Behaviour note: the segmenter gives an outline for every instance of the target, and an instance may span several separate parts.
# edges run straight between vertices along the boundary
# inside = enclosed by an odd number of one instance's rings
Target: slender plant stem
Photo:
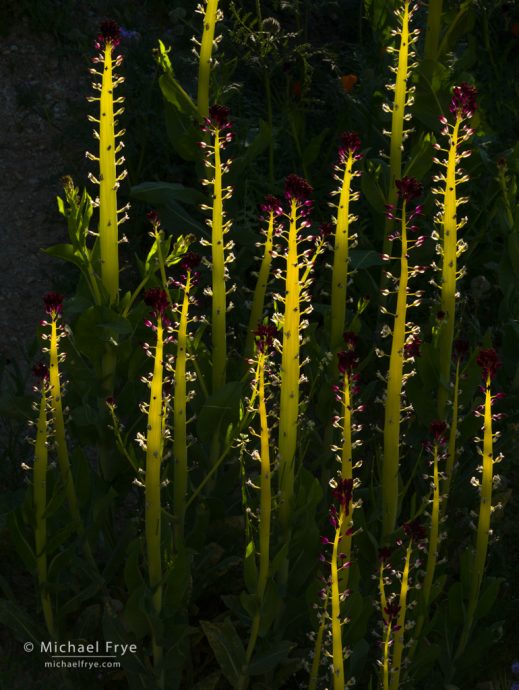
[[[203,32],[201,41],[199,63],[198,86],[197,106],[200,117],[207,117],[209,112],[209,103],[210,81],[212,55],[218,10],[218,0],[207,0],[204,22]]]
[[[223,387],[226,381],[227,346],[226,341],[226,298],[223,209],[221,157],[221,147],[219,130],[216,130],[214,138],[214,174],[212,220],[212,328],[213,362],[212,381],[213,393]]]

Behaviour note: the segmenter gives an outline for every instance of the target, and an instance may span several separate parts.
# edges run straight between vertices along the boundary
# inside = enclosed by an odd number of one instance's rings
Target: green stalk
[[[459,407],[460,364],[460,358],[458,358],[456,364],[452,410],[452,416],[449,434],[448,447],[448,452],[446,465],[445,476],[442,489],[445,500],[444,504],[446,505],[448,500],[453,473],[456,456],[456,444],[458,427]]]
[[[458,114],[450,137],[450,141],[443,198],[443,209],[441,221],[442,231],[442,275],[440,307],[445,315],[438,339],[439,355],[439,382],[437,408],[439,418],[444,420],[449,393],[450,372],[454,334],[456,301],[457,261],[457,231],[458,227],[457,216],[456,173],[461,115]]]
[[[212,55],[218,11],[218,0],[206,0],[206,7],[204,19],[204,27],[201,41],[199,61],[198,88],[197,104],[199,115],[203,118],[208,116],[209,110],[209,100],[210,79]]]
[[[337,222],[335,234],[335,242],[332,275],[331,313],[331,337],[330,342],[331,352],[336,352],[341,342],[343,333],[345,329],[347,297],[347,288],[349,268],[349,248],[350,238],[349,234],[350,218],[350,211],[352,171],[355,158],[354,151],[349,151],[344,169],[339,202],[337,210]]]
[[[404,200],[402,209],[400,275],[398,287],[397,303],[392,336],[392,340],[385,406],[384,437],[384,451],[382,473],[383,529],[383,536],[388,536],[395,528],[398,509],[398,478],[400,459],[400,435],[402,383],[404,360],[404,347],[406,336],[407,295],[409,276],[406,210],[406,201]]]
[[[212,328],[213,363],[212,379],[213,393],[225,385],[226,379],[227,348],[226,339],[226,304],[224,236],[221,150],[220,131],[216,128],[214,136],[214,173],[212,215]]]
[[[41,603],[47,629],[51,637],[55,638],[54,622],[52,605],[48,587],[47,558],[47,523],[46,519],[47,501],[47,469],[48,461],[47,438],[47,406],[48,386],[43,379],[37,427],[33,474],[33,497],[35,513],[35,547],[38,581],[40,592]]]
[[[332,647],[333,669],[333,686],[334,690],[345,690],[344,662],[344,654],[342,640],[342,631],[340,591],[340,581],[338,569],[339,546],[345,515],[345,510],[341,505],[338,524],[336,529],[334,538],[331,562],[331,593],[332,623]]]
[[[391,677],[389,690],[398,690],[399,686],[404,645],[405,621],[406,617],[407,595],[409,590],[409,576],[411,553],[413,544],[411,539],[407,548],[405,564],[402,576],[399,600],[400,609],[397,622],[399,628],[395,634],[393,644],[393,653],[391,661]]]
[[[149,580],[152,596],[153,607],[157,618],[162,612],[162,567],[161,544],[161,466],[163,447],[164,418],[163,413],[163,330],[162,318],[159,313],[157,320],[156,343],[153,374],[151,380],[147,430],[146,470],[145,483],[145,527]],[[159,670],[160,676],[160,687],[164,688],[163,661],[163,650],[154,630],[153,635],[153,654],[155,668]]]
[[[482,458],[483,462],[479,513],[477,531],[475,555],[471,571],[472,575],[470,587],[469,599],[463,632],[456,655],[456,659],[462,654],[468,642],[472,629],[486,562],[488,548],[492,507],[493,465],[493,449],[491,377],[488,372],[486,378],[483,430],[483,451]]]
[[[383,690],[389,690],[389,678],[390,656],[391,630],[391,624],[392,623],[388,622],[386,628],[386,633],[384,641],[383,654]]]
[[[187,421],[186,363],[187,359],[187,330],[189,303],[191,284],[191,271],[188,270],[180,316],[177,338],[177,347],[175,367],[175,384],[174,407],[173,411],[174,421],[173,453],[174,457],[174,487],[175,541],[177,551],[183,549],[184,543],[186,500],[188,481]]]
[[[292,198],[290,208],[288,242],[286,258],[285,293],[283,324],[282,357],[280,379],[281,392],[280,398],[279,433],[278,439],[280,470],[280,486],[282,499],[280,505],[280,519],[285,538],[289,538],[294,486],[295,462],[297,439],[297,425],[299,409],[300,349],[299,333],[300,329],[300,302],[301,296],[297,234],[297,223],[298,217],[296,201]]]
[[[264,311],[266,291],[272,262],[273,239],[274,229],[275,213],[273,209],[269,213],[268,224],[264,246],[264,250],[257,281],[255,287],[246,340],[245,351],[246,356],[250,356],[253,352],[254,338],[254,330],[261,321]]]
[[[343,393],[343,440],[341,454],[342,465],[341,468],[341,480],[353,480],[353,457],[352,434],[352,409],[350,377],[347,371],[344,376]],[[345,555],[346,562],[351,560],[352,538],[351,527],[353,518],[354,503],[352,499],[351,504],[351,516],[349,520],[344,519],[341,524],[341,550]],[[345,591],[348,586],[350,567],[341,569],[340,578],[341,591]]]

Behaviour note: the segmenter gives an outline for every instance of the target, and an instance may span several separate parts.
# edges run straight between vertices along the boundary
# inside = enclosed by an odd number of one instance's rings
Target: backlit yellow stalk
[[[93,132],[99,143],[99,152],[97,157],[87,152],[87,158],[98,161],[99,167],[99,179],[90,174],[90,179],[99,185],[99,225],[98,229],[101,270],[101,280],[109,305],[117,304],[119,293],[119,239],[118,224],[126,219],[126,207],[120,211],[124,214],[120,219],[117,204],[117,190],[121,181],[126,175],[126,170],[118,174],[117,167],[124,162],[124,157],[119,155],[123,146],[122,142],[117,143],[117,139],[123,135],[124,131],[116,131],[118,117],[123,111],[121,104],[124,98],[114,98],[114,89],[125,80],[113,72],[122,62],[122,56],[114,56],[114,52],[120,41],[119,27],[110,20],[102,23],[96,46],[100,52],[92,61],[99,67],[90,70],[93,75],[101,78],[101,83],[93,83],[94,89],[100,92],[99,97],[93,97],[88,100],[99,102],[99,117],[88,116],[100,129]]]
[[[342,135],[339,150],[339,161],[335,168],[335,179],[340,182],[340,188],[336,193],[340,195],[338,205],[333,205],[336,210],[336,220],[334,254],[332,276],[331,311],[331,324],[330,347],[332,352],[336,352],[340,345],[346,322],[347,294],[347,286],[349,278],[349,254],[350,244],[355,241],[356,235],[350,235],[350,224],[356,220],[356,216],[350,214],[350,202],[358,198],[358,192],[351,192],[352,179],[360,173],[353,171],[354,164],[360,157],[358,153],[360,146],[360,141],[357,134],[349,132]]]
[[[328,615],[329,593],[329,589],[327,589],[323,604],[323,609],[320,618],[319,626],[314,647],[314,650],[309,682],[308,690],[317,690],[317,686],[319,679],[319,672],[323,643],[323,639]]]
[[[47,578],[47,522],[46,518],[47,502],[48,430],[47,412],[49,392],[49,387],[47,380],[48,370],[42,370],[41,385],[41,395],[37,425],[33,473],[33,495],[35,519],[35,546],[36,562],[41,603],[47,629],[51,637],[55,637],[53,613]]]
[[[437,150],[447,153],[446,162],[435,158],[435,162],[445,168],[445,172],[436,175],[433,180],[443,184],[432,191],[441,197],[436,203],[439,208],[435,218],[439,231],[432,236],[439,241],[439,249],[442,259],[440,308],[444,315],[438,339],[438,356],[439,382],[437,404],[437,414],[440,419],[445,420],[447,402],[449,397],[450,373],[455,321],[457,290],[457,281],[462,272],[458,271],[457,262],[459,256],[466,248],[466,243],[458,238],[458,232],[466,222],[466,218],[458,220],[458,207],[469,199],[457,196],[457,186],[469,179],[460,169],[460,160],[469,155],[471,151],[460,151],[461,146],[473,135],[473,130],[465,124],[465,120],[469,120],[476,109],[476,90],[466,83],[454,88],[454,93],[449,109],[454,115],[453,125],[444,117],[440,118],[443,126],[442,134],[448,138],[448,149],[443,149],[439,143],[434,146]]]
[[[268,225],[265,234],[265,241],[263,245],[263,255],[254,292],[247,334],[245,349],[246,356],[250,356],[253,352],[254,332],[257,324],[261,322],[263,316],[265,305],[265,296],[271,268],[272,260],[274,230],[276,217],[280,214],[282,210],[279,200],[272,196],[267,196],[262,207],[263,212],[267,214]]]
[[[386,52],[398,54],[395,66],[389,68],[395,75],[395,81],[386,85],[387,89],[393,93],[392,104],[384,104],[383,108],[385,112],[391,113],[391,132],[386,132],[390,137],[389,183],[387,197],[387,204],[395,205],[397,198],[395,182],[402,177],[402,160],[403,146],[407,133],[405,129],[405,122],[411,118],[411,114],[406,112],[413,104],[415,87],[410,85],[411,81],[411,70],[418,64],[412,61],[415,55],[412,45],[417,41],[419,32],[410,28],[410,23],[417,6],[409,0],[405,0],[395,11],[398,22],[398,28],[392,31],[393,36],[399,37],[399,46],[387,46]],[[387,218],[385,223],[383,253],[388,253],[390,242],[388,238],[391,232],[393,222],[391,218]],[[383,274],[382,289],[386,285]]]
[[[424,239],[410,240],[408,233],[411,228],[410,220],[421,210],[419,206],[408,214],[408,202],[420,195],[421,187],[417,181],[409,177],[397,181],[399,196],[403,199],[399,235],[401,250],[399,259],[400,271],[397,286],[397,298],[391,335],[391,347],[385,404],[382,479],[383,536],[389,535],[395,528],[398,511],[398,488],[401,441],[400,431],[403,391],[404,384],[407,376],[404,376],[404,363],[413,353],[413,346],[420,341],[416,337],[417,328],[407,323],[408,299],[411,295],[409,288],[409,281],[415,270],[409,267],[409,252],[413,247],[421,243]],[[388,214],[395,221],[395,214],[391,210]],[[417,304],[419,300],[415,300],[412,304]]]
[[[51,317],[50,326],[51,330],[49,338],[49,373],[50,403],[57,457],[65,495],[69,511],[77,532],[83,541],[83,547],[90,562],[96,567],[89,545],[86,540],[85,530],[81,516],[70,464],[63,411],[59,364],[62,358],[59,352],[59,342],[61,335],[58,331],[58,322],[61,313],[63,298],[56,293],[48,293],[44,298],[47,314]]]
[[[436,422],[437,425],[435,433],[436,437],[432,447],[432,484],[433,492],[432,497],[430,526],[428,544],[428,551],[425,575],[422,588],[422,592],[424,609],[424,615],[426,615],[430,601],[431,590],[434,578],[438,555],[441,514],[442,514],[441,507],[442,499],[440,477],[439,461],[442,456],[441,451],[441,445],[445,440],[444,434],[446,429],[445,423],[440,422]]]
[[[331,617],[332,639],[332,653],[333,665],[332,669],[333,683],[334,690],[344,690],[345,686],[344,665],[344,654],[342,638],[341,597],[341,592],[339,570],[339,547],[342,552],[341,535],[343,524],[346,516],[344,508],[341,507],[333,544],[331,563]]]
[[[209,112],[210,92],[210,79],[213,49],[215,42],[215,31],[217,20],[221,18],[221,14],[218,10],[218,0],[205,0],[205,14],[202,6],[197,9],[204,14],[204,21],[202,38],[200,44],[197,106],[200,117],[207,117]]]
[[[260,463],[260,479],[259,483],[260,499],[259,524],[259,570],[256,591],[257,603],[246,653],[246,659],[247,665],[251,661],[256,645],[262,617],[265,593],[269,576],[270,566],[270,541],[272,506],[271,471],[269,423],[267,408],[266,383],[266,367],[276,330],[273,326],[266,326],[260,325],[254,333],[256,341],[257,353],[253,395],[251,401],[257,401],[257,407],[260,429],[259,433],[260,447],[258,459]],[[244,690],[248,684],[247,677],[243,675],[238,686],[239,690]]]
[[[407,548],[404,569],[402,575],[399,599],[399,611],[397,621],[398,630],[394,633],[393,650],[391,661],[391,672],[389,690],[398,690],[400,683],[400,679],[404,644],[405,626],[407,607],[407,598],[409,590],[409,578],[410,564],[413,542],[411,539]]]
[[[209,153],[205,160],[205,166],[214,172],[212,179],[203,180],[203,184],[211,188],[211,205],[203,205],[202,209],[211,211],[211,218],[208,222],[211,229],[211,243],[203,240],[202,244],[211,245],[212,278],[212,311],[211,326],[212,348],[212,381],[213,393],[225,385],[226,379],[227,349],[226,317],[227,307],[227,290],[226,286],[227,274],[226,264],[233,260],[232,250],[233,242],[224,240],[230,228],[230,221],[225,221],[224,200],[230,198],[232,191],[231,187],[222,187],[222,177],[229,169],[230,161],[222,162],[222,153],[226,145],[232,138],[229,120],[229,108],[215,104],[209,110],[209,116],[204,120],[203,131],[211,134],[211,145],[201,141],[201,147]]]
[[[469,640],[473,625],[486,563],[489,539],[491,533],[490,526],[492,510],[493,468],[494,461],[492,420],[493,422],[491,385],[492,379],[500,364],[495,351],[491,349],[481,349],[476,362],[482,367],[485,385],[485,397],[483,409],[477,413],[483,417],[482,472],[480,487],[480,501],[475,550],[471,571],[471,578],[469,598],[464,628],[456,655],[456,659],[462,654]],[[477,479],[472,481],[477,485]]]
[[[162,610],[162,578],[161,525],[161,467],[163,451],[164,428],[165,428],[163,389],[164,369],[164,331],[163,314],[168,304],[165,292],[159,290],[145,292],[145,301],[151,292],[151,298],[146,302],[154,308],[153,316],[156,320],[156,341],[153,371],[150,382],[150,393],[147,422],[145,481],[145,529],[149,582],[155,614],[159,617]],[[153,653],[155,668],[159,673],[161,688],[164,684],[163,669],[163,650],[161,644],[157,639],[155,631],[153,631]]]
[[[175,364],[175,391],[173,409],[173,425],[174,429],[173,442],[174,470],[174,503],[175,525],[175,544],[177,551],[184,548],[186,500],[188,484],[188,454],[187,431],[187,403],[188,399],[187,388],[187,362],[189,307],[191,302],[191,293],[197,274],[193,274],[193,268],[199,263],[199,257],[192,252],[188,252],[181,263],[182,267],[186,272],[184,284],[180,286],[183,290],[183,295],[179,318]]]

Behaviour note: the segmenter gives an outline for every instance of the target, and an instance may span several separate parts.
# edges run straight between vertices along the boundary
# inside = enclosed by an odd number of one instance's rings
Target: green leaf
[[[224,622],[215,623],[210,621],[201,621],[202,628],[215,655],[216,659],[229,683],[234,687],[238,684],[243,673],[246,661],[245,651],[240,638],[230,619],[226,618]]]
[[[488,585],[479,597],[476,613],[477,618],[482,619],[491,611],[496,600],[502,583],[504,582],[504,578],[492,578],[488,577],[486,581]]]
[[[199,440],[204,443],[210,443],[215,435],[222,429],[227,429],[228,425],[238,422],[240,398],[241,399],[242,386],[241,382],[229,382],[206,400],[198,416],[197,423],[197,431]]]
[[[383,263],[378,252],[371,250],[352,250],[350,253],[350,265],[353,270],[366,269],[375,266],[379,266]]]
[[[361,191],[373,209],[379,213],[384,213],[386,200],[379,183],[378,178],[378,172],[371,166],[366,166],[366,169],[361,179]]]
[[[42,632],[39,626],[19,605],[14,602],[0,599],[0,619],[3,625],[12,630],[17,638],[23,642],[30,641],[36,644],[43,638]]]
[[[186,204],[195,205],[201,204],[207,201],[207,197],[200,191],[196,189],[188,188],[181,184],[156,181],[158,182],[144,182],[130,188],[130,195],[133,199],[147,203],[155,207],[166,205],[172,200],[179,201]]]
[[[313,137],[305,148],[302,155],[303,164],[309,168],[315,161],[321,152],[324,140],[330,130],[328,128],[324,128],[314,137]]]
[[[72,244],[64,243],[66,244],[58,244],[42,250],[47,254],[71,263],[82,269],[86,268],[86,263],[79,253],[74,248]]]
[[[180,552],[175,558],[166,576],[164,592],[164,602],[163,607],[165,612],[170,616],[175,615],[176,611],[182,606],[188,605],[186,601],[191,585],[191,568],[192,554],[184,552]]]
[[[453,626],[457,626],[463,624],[465,617],[465,608],[463,602],[463,587],[461,582],[456,582],[450,587],[448,595],[448,613],[450,622]]]
[[[258,573],[256,559],[256,549],[254,541],[253,539],[247,544],[244,562],[244,581],[249,593],[254,594],[256,591],[258,579]]]
[[[203,679],[199,681],[193,686],[192,690],[214,690],[217,686],[221,676],[220,672],[214,672],[208,676]]]
[[[274,645],[255,654],[247,669],[248,674],[252,676],[256,675],[260,675],[272,672],[278,666],[284,663],[287,659],[291,651],[296,645],[288,640],[283,640],[274,643]]]

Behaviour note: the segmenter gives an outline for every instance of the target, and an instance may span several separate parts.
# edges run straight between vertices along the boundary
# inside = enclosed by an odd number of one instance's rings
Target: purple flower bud
[[[340,504],[341,508],[345,510],[345,514],[349,515],[351,500],[352,502],[353,486],[353,479],[338,479],[337,486],[332,489],[332,495]]]
[[[259,353],[267,353],[272,347],[273,341],[277,333],[276,328],[272,325],[260,324],[253,334],[255,338],[256,347]]]
[[[214,104],[209,108],[209,112],[208,123],[209,124],[216,129],[222,130],[230,127],[229,117],[230,111],[228,107],[218,104]]]
[[[347,350],[338,353],[338,366],[340,374],[347,374],[349,377],[357,367],[359,363],[359,359],[357,355],[351,350]]]
[[[422,345],[422,341],[418,336],[413,336],[409,341],[405,343],[404,348],[404,352],[406,357],[413,358],[420,356],[421,353],[420,348],[421,343]]]
[[[309,200],[309,198],[313,191],[313,189],[309,183],[298,175],[290,174],[285,179],[285,198],[290,201],[294,200],[301,205],[305,205]]]
[[[349,154],[354,154],[361,148],[361,143],[359,135],[355,132],[345,132],[341,135],[340,142],[338,153],[340,162],[344,163]]]
[[[481,349],[477,357],[476,362],[481,369],[485,380],[488,378],[493,379],[498,369],[501,365],[495,349],[491,348]]]
[[[382,546],[384,547],[379,548],[378,553],[379,560],[384,563],[388,562],[389,558],[391,555],[392,551],[391,547],[387,546]]]
[[[158,288],[152,288],[145,291],[143,297],[145,304],[152,307],[154,317],[163,316],[168,306],[168,299],[165,290]]]
[[[283,215],[283,210],[281,202],[278,198],[272,195],[267,195],[264,200],[264,201],[260,206],[260,210],[264,213],[268,214],[272,213],[276,217]]]
[[[158,213],[156,210],[152,210],[147,213],[147,217],[152,225],[155,227],[160,225],[160,218]]]
[[[406,176],[399,180],[396,180],[395,183],[397,188],[398,196],[402,199],[407,202],[419,197],[422,192],[422,185],[414,178]]]
[[[435,420],[430,423],[429,431],[433,438],[435,443],[444,445],[446,442],[446,433],[447,427],[445,422],[439,420]]]
[[[41,381],[48,380],[49,378],[49,370],[47,364],[43,363],[44,362],[39,362],[33,366],[32,371],[33,375]]]
[[[116,22],[112,20],[106,20],[101,23],[99,32],[96,43],[96,48],[105,50],[109,43],[114,48],[118,46],[120,42],[121,36],[120,28]]]
[[[465,82],[460,85],[453,88],[453,96],[449,108],[450,112],[468,118],[472,117],[477,108],[476,98],[477,96],[477,91],[475,87]]]
[[[468,355],[470,344],[468,340],[462,339],[456,339],[453,344],[453,354],[455,358],[460,360],[465,359]]]
[[[406,535],[416,542],[423,542],[426,538],[426,530],[420,522],[418,518],[414,520],[403,524],[403,528]]]
[[[62,313],[63,296],[56,292],[49,292],[44,295],[43,299],[46,313],[52,316],[58,315]]]
[[[185,253],[180,262],[180,266],[183,270],[187,271],[191,271],[199,265],[201,261],[201,257],[197,252],[189,251]]]
[[[358,342],[358,338],[357,334],[351,331],[345,331],[343,334],[343,338],[346,346],[348,350],[355,350],[357,346]]]

